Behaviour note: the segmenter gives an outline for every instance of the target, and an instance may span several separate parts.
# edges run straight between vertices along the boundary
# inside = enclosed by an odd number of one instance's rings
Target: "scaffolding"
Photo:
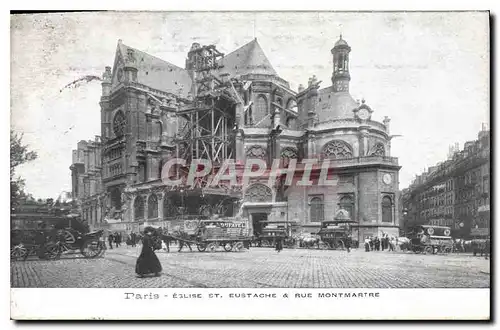
[[[236,123],[236,106],[241,100],[228,76],[220,74],[218,60],[223,56],[213,45],[200,47],[196,43],[188,54],[187,68],[191,70],[194,82],[192,93],[193,101],[189,106],[178,111],[179,123],[177,139],[177,156],[186,160],[189,165],[193,159],[202,159],[209,160],[213,167],[218,167],[224,160],[235,158],[233,129]]]

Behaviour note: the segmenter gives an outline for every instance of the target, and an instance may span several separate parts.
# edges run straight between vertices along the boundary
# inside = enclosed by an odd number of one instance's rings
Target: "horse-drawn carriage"
[[[412,229],[409,234],[410,244],[410,250],[416,253],[425,253],[429,254],[444,253],[450,253],[453,249],[453,240],[451,236],[451,231],[450,227],[425,225],[420,225]]]
[[[104,243],[102,240],[103,230],[90,232],[88,227],[80,220],[78,216],[68,215],[67,216],[42,218],[38,217],[29,219],[18,219],[16,228],[11,230],[11,259],[16,260],[18,259],[25,260],[31,255],[37,254],[41,258],[50,260],[59,258],[64,252],[71,251],[78,251],[86,258],[93,258],[103,255],[105,248]],[[35,222],[36,228],[32,226]]]
[[[227,252],[234,251],[241,251],[245,248],[248,248],[251,240],[250,230],[246,221],[238,221],[230,219],[214,219],[210,220],[185,220],[183,230],[175,231],[170,234],[163,234],[167,240],[174,240],[185,243],[197,245],[198,251],[202,252],[206,251],[215,252],[221,247]]]
[[[351,226],[352,223],[356,223],[356,221],[348,219],[336,219],[332,220],[326,220],[322,222],[322,227],[318,233],[320,240],[318,246],[321,249],[346,249],[347,246],[352,247],[353,243],[352,237]]]
[[[262,228],[260,233],[254,238],[253,242],[256,246],[261,247],[274,247],[277,239],[282,240],[283,246],[289,248],[293,248],[296,243],[296,239],[291,235],[292,229],[295,224],[293,223],[281,221],[265,221],[265,226]]]

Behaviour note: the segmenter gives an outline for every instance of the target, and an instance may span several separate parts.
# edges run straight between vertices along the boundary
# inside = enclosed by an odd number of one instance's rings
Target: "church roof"
[[[220,69],[220,73],[228,73],[235,76],[253,73],[254,74],[262,74],[277,75],[277,73],[264,53],[256,38],[250,42],[246,44],[222,58],[218,63],[224,66],[224,67]]]
[[[343,39],[342,40],[342,36],[341,34],[339,40],[335,43],[334,48],[336,47],[345,46],[349,47],[348,43]]]
[[[134,52],[138,71],[137,78],[138,83],[145,85],[158,90],[186,97],[191,89],[192,81],[188,73],[188,71],[173,64],[119,42],[118,46],[123,58],[127,56],[128,49],[132,49]]]
[[[318,104],[316,110],[318,117],[318,122],[323,122],[336,119],[341,119],[354,118],[353,110],[359,106],[358,104],[348,92],[334,92],[332,85],[318,91]]]

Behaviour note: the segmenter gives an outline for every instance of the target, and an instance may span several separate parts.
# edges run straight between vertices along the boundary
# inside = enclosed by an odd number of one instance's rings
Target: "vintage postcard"
[[[10,173],[11,195],[10,248],[11,318],[16,320],[37,319],[264,319],[269,320],[292,319],[455,319],[490,320],[490,15],[483,11],[447,12],[112,12],[11,14],[11,90]],[[78,308],[67,297],[79,297]]]

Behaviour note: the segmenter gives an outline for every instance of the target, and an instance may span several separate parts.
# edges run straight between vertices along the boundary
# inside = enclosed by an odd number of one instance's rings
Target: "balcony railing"
[[[329,159],[329,167],[359,166],[362,165],[376,165],[383,164],[387,165],[398,166],[398,158],[394,157],[384,156],[367,156],[363,157],[359,157],[339,159]],[[320,169],[325,159],[318,159],[318,161],[314,166],[313,164],[313,169]],[[305,166],[299,160],[296,167],[299,169]]]

